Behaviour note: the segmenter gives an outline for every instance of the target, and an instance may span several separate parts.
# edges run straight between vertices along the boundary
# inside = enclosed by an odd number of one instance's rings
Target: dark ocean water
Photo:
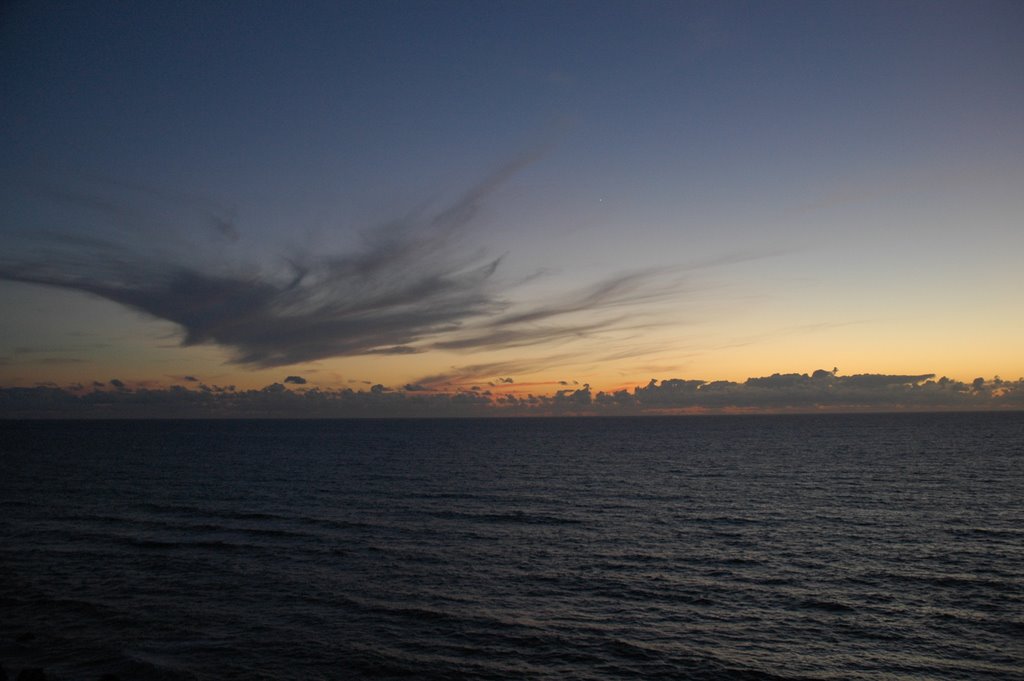
[[[0,660],[10,672],[43,665],[52,679],[97,679],[105,671],[127,679],[343,679],[352,678],[521,679],[905,679],[1024,678],[1024,414],[985,414],[309,422],[0,422]]]

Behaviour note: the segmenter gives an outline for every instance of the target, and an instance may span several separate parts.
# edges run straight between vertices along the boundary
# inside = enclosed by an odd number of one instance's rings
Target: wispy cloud
[[[478,381],[487,381],[496,385],[515,383],[513,376],[507,375],[525,372],[534,372],[568,363],[576,357],[573,353],[561,353],[542,357],[476,364],[454,367],[446,372],[422,377],[415,382],[421,385],[435,387],[458,385]]]
[[[72,191],[49,191],[50,197],[94,213],[91,220],[109,220],[112,229],[46,230],[28,236],[0,259],[0,279],[62,287],[92,294],[180,326],[182,345],[214,344],[228,350],[233,363],[261,368],[283,366],[325,358],[369,354],[411,354],[433,350],[470,352],[549,344],[654,324],[643,316],[646,307],[681,295],[685,268],[653,268],[617,274],[535,304],[517,302],[496,276],[502,260],[468,248],[462,239],[484,201],[507,178],[534,159],[529,154],[502,167],[447,206],[431,214],[416,214],[364,233],[359,247],[343,253],[295,253],[266,266],[229,258],[230,249],[194,258],[191,251],[159,242],[158,231],[125,229],[124,225],[145,223],[144,211],[124,201]],[[233,241],[240,232],[231,218],[203,202],[199,211],[207,227]]]

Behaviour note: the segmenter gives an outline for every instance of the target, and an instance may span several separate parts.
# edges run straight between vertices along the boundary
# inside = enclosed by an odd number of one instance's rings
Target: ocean
[[[43,667],[48,679],[140,679],[1024,679],[1024,413],[977,413],[447,420],[0,422],[0,660],[11,678],[26,667]]]

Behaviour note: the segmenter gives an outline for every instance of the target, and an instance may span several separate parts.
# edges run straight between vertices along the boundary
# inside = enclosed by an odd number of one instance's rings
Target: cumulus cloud
[[[550,395],[493,394],[489,391],[437,391],[413,383],[395,391],[379,383],[366,390],[312,388],[301,392],[288,390],[281,382],[260,389],[237,390],[232,386],[200,386],[194,391],[178,385],[162,389],[120,386],[115,390],[104,390],[105,384],[95,382],[91,391],[79,386],[64,388],[52,385],[0,388],[0,418],[160,417],[295,418],[544,415],[612,415],[747,411],[840,411],[1024,410],[1024,379],[1008,382],[997,377],[967,383],[931,375],[900,375],[868,374],[841,376],[826,371],[813,374],[776,374],[740,382],[681,379],[653,380],[635,389],[593,393],[590,386],[560,389]]]
[[[283,383],[288,384],[304,385],[308,382],[304,377],[295,375],[289,375],[284,379]]]
[[[652,379],[646,386],[635,388],[633,395],[639,409],[766,409],[770,410],[815,409],[858,409],[951,408],[961,404],[969,406],[963,398],[964,384],[946,379],[933,381],[935,374],[905,375],[866,374],[844,376],[818,369],[812,375],[790,373],[751,378],[744,382],[669,379],[659,382]]]

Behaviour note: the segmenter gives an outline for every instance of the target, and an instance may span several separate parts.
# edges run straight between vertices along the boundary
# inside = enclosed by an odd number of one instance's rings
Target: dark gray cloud
[[[965,400],[964,394],[956,387],[965,388],[964,384],[943,379],[939,382],[933,381],[934,374],[910,375],[867,374],[843,376],[822,369],[811,374],[774,374],[770,376],[751,378],[744,382],[669,379],[658,382],[652,379],[646,386],[636,388],[633,394],[639,409],[684,409],[689,408],[712,409],[748,408],[757,409],[806,409],[810,408],[871,409],[950,407]]]
[[[414,382],[436,388],[445,386],[469,384],[487,379],[490,386],[515,383],[514,379],[507,375],[502,378],[502,374],[518,373],[526,371],[537,371],[561,365],[579,358],[571,353],[561,353],[542,357],[493,362],[454,367],[448,372],[421,377]]]
[[[180,326],[183,346],[214,344],[229,350],[232,362],[253,367],[277,367],[332,357],[372,354],[400,355],[436,350],[480,351],[566,341],[648,324],[640,320],[643,305],[668,300],[682,291],[681,271],[658,268],[622,273],[535,305],[514,304],[496,274],[502,260],[465,247],[461,240],[488,194],[534,157],[527,155],[504,166],[449,205],[431,214],[416,214],[362,234],[360,245],[344,253],[293,253],[272,265],[255,266],[227,256],[231,249],[196,249],[165,224],[175,218],[190,217],[233,242],[240,234],[229,212],[197,197],[159,197],[160,216],[147,216],[147,200],[132,202],[132,192],[151,198],[152,190],[122,185],[123,201],[100,196],[98,192],[51,190],[49,196],[68,208],[58,215],[72,227],[27,231],[0,260],[0,279],[61,287],[92,294]],[[175,211],[165,207],[174,200],[197,202],[197,209]],[[89,214],[79,228],[74,221],[81,211]]]
[[[391,346],[393,347],[381,348],[377,348],[367,352],[366,354],[397,355],[404,355],[423,353],[425,350],[420,348],[416,348],[409,346]]]
[[[304,385],[308,382],[304,377],[295,375],[289,375],[284,379],[283,383],[288,384]]]
[[[649,270],[620,274],[565,296],[560,300],[524,311],[513,312],[495,319],[491,324],[497,328],[501,328],[542,321],[555,317],[562,317],[575,313],[635,306],[664,299],[678,294],[682,283],[675,268],[653,268]],[[668,282],[660,279],[667,274],[672,277]]]
[[[906,411],[1001,409],[1024,410],[1024,380],[983,379],[969,383],[923,375],[912,376],[871,374],[840,376],[827,371],[813,374],[779,374],[739,382],[674,379],[656,380],[630,390],[593,393],[589,385],[559,390],[552,395],[492,394],[488,391],[434,391],[413,383],[397,391],[378,383],[366,390],[312,388],[304,391],[290,391],[280,382],[255,390],[237,390],[232,386],[201,386],[193,391],[178,385],[163,389],[119,387],[115,390],[103,389],[104,383],[85,393],[80,385],[63,388],[52,385],[0,388],[0,418],[155,418],[187,417],[290,418],[548,415],[568,414],[599,415],[659,414],[684,410],[721,411],[750,410],[787,411]]]
[[[91,219],[98,229],[98,233],[107,235],[126,232],[144,232],[151,235],[165,233],[168,229],[180,228],[182,219],[193,221],[210,235],[232,242],[238,241],[241,235],[236,224],[235,210],[221,205],[210,197],[199,193],[168,192],[140,183],[92,177],[65,177],[58,181],[50,179],[30,183],[25,189],[29,192],[40,196],[56,209],[57,214],[69,211],[77,218]],[[69,238],[77,238],[80,245],[102,243],[100,238],[80,235],[64,235]]]
[[[596,322],[588,324],[566,324],[562,325],[524,328],[501,328],[507,325],[500,320],[486,323],[486,327],[482,332],[466,334],[432,344],[431,348],[449,350],[493,350],[527,346],[589,336],[594,333],[605,332],[615,329],[617,320]]]

